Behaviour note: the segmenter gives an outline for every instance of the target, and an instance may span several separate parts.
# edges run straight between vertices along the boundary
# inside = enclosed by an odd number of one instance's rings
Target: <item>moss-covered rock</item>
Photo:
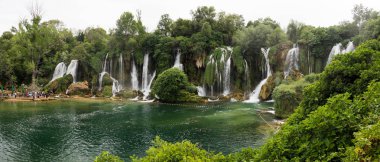
[[[103,76],[102,85],[103,86],[112,86],[113,84],[113,80],[112,80],[110,75],[107,73]]]
[[[89,86],[87,81],[83,81],[85,82],[80,82],[72,83],[68,88],[69,91],[68,92],[69,95],[81,95],[81,96],[89,94],[90,92]]]
[[[134,97],[138,96],[138,91],[126,90],[122,91],[119,93],[119,95],[120,97],[125,98],[136,98]]]
[[[52,92],[57,94],[60,93],[65,93],[68,88],[73,81],[73,79],[72,75],[69,74],[57,79],[52,82],[49,83],[42,89],[46,92]]]
[[[270,97],[275,87],[275,78],[274,76],[270,76],[270,78],[269,76],[266,82],[262,87],[259,95],[259,99],[262,100],[268,100]]]

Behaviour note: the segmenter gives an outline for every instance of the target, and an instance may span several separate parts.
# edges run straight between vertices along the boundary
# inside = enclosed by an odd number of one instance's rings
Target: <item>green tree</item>
[[[100,155],[95,158],[94,162],[123,162],[122,158],[121,160],[120,157],[113,155],[106,151],[103,151]]]
[[[172,24],[173,26],[173,21],[169,16],[169,14],[166,14],[162,15],[160,20],[157,26],[156,33],[158,33],[160,35],[167,36],[171,36]]]
[[[158,137],[156,137],[153,142],[153,146],[150,147],[146,152],[147,156],[139,158],[135,156],[132,157],[132,161],[136,162],[140,162],[163,161],[226,161],[226,159],[221,153],[217,154],[210,152],[205,151],[207,150],[202,149],[196,144],[191,143],[191,142],[186,140],[181,142],[171,143],[167,142],[163,140]]]
[[[177,68],[171,68],[167,70],[166,70],[160,74],[158,76],[153,85],[153,86],[152,90],[153,94],[157,95],[160,101],[165,102],[173,103],[180,102],[197,102],[199,101],[199,97],[197,95],[197,89],[193,85],[189,83],[188,79],[185,73]]]

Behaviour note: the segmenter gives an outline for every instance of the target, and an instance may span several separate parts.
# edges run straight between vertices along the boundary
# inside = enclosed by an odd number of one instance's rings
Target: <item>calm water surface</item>
[[[262,119],[269,121],[273,120],[273,115],[267,114],[258,115],[257,110],[273,106],[268,103],[259,104],[231,103],[204,105],[172,105],[149,103],[117,103],[62,101],[49,102],[5,103],[0,101],[0,161],[92,161],[102,150],[106,150],[127,160],[130,155],[144,156],[146,150],[151,144],[152,139],[159,135],[162,139],[173,142],[185,139],[198,143],[202,148],[218,152],[229,153],[237,151],[244,147],[255,147],[260,146],[268,135],[268,127]]]

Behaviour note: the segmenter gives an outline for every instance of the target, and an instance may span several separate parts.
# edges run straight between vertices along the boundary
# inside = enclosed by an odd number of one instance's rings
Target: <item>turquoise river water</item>
[[[204,149],[217,152],[229,153],[238,151],[242,148],[260,146],[269,135],[269,128],[266,122],[275,120],[273,114],[262,114],[257,111],[273,106],[271,103],[254,104],[242,103],[227,103],[200,105],[173,105],[153,103],[109,102],[84,102],[63,100],[48,102],[32,102],[14,103],[0,102],[0,161],[92,161],[101,151],[106,150],[128,161],[129,156],[134,155],[143,156],[156,135],[163,139],[172,142],[180,141],[186,139],[198,144]]]

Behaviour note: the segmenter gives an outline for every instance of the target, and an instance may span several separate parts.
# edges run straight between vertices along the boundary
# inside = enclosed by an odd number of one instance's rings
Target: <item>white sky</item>
[[[254,20],[264,17],[270,17],[280,23],[283,29],[291,19],[299,21],[309,25],[320,26],[328,26],[337,24],[344,20],[351,20],[352,16],[351,11],[354,5],[362,3],[363,5],[374,9],[380,12],[380,0],[36,0],[42,6],[43,12],[43,20],[57,19],[63,21],[66,27],[74,30],[83,29],[87,27],[101,27],[107,30],[115,27],[116,21],[123,12],[128,11],[135,14],[137,10],[141,10],[143,23],[149,31],[154,30],[162,14],[168,13],[172,19],[182,18],[191,19],[190,11],[195,9],[199,6],[214,6],[218,12],[223,11],[230,13],[235,13],[243,15],[246,23],[250,20]],[[28,8],[35,1],[29,0],[0,0],[0,34],[5,31],[9,30],[12,26],[17,26],[18,22],[23,18],[30,18]]]

